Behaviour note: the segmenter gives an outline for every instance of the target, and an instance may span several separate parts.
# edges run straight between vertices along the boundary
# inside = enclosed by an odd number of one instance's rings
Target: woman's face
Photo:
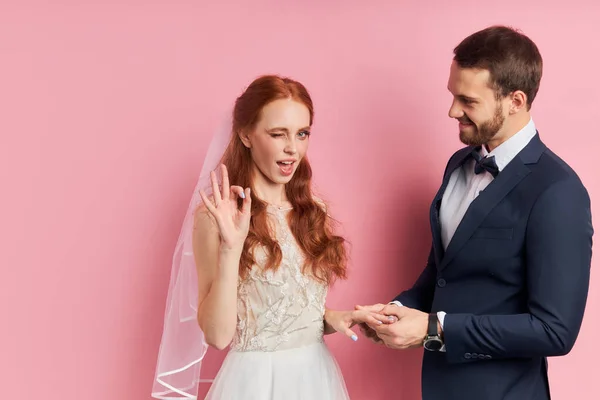
[[[268,183],[285,184],[291,180],[300,162],[308,150],[310,131],[310,113],[307,107],[302,103],[292,99],[280,99],[267,104],[263,109],[254,130],[248,133],[242,133],[240,137],[245,146],[251,150],[254,167],[254,179],[265,179]]]

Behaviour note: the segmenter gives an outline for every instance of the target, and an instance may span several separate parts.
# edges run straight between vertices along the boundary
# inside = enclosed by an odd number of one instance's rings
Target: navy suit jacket
[[[456,152],[448,162],[441,187],[431,204],[430,217],[433,242],[427,265],[413,287],[394,298],[405,305],[426,312],[445,311],[444,332],[446,352],[424,352],[422,371],[422,391],[424,400],[550,400],[546,357],[565,355],[571,350],[579,333],[588,294],[593,234],[589,196],[578,176],[569,166],[542,143],[538,133],[529,143],[481,193],[471,204],[445,251],[441,242],[439,210],[443,194],[452,172],[468,160],[473,147],[466,147]]]

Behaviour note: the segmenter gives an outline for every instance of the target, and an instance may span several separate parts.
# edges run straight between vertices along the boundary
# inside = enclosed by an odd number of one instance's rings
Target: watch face
[[[442,347],[442,343],[439,339],[435,338],[434,339],[430,339],[424,342],[424,348],[431,351],[439,351]]]

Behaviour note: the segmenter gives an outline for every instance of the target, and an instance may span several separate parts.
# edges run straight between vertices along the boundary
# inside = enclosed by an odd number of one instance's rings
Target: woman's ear
[[[251,147],[251,143],[250,138],[248,133],[245,130],[243,131],[238,132],[238,135],[240,139],[244,145],[245,146],[250,149]]]

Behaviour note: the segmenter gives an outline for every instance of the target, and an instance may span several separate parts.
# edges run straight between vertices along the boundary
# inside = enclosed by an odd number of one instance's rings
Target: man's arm
[[[552,184],[539,198],[533,208],[528,223],[526,237],[526,265],[528,301],[528,313],[513,315],[490,315],[446,314],[444,324],[444,332],[447,360],[454,363],[467,362],[477,359],[500,359],[504,358],[560,356],[570,352],[578,336],[584,313],[589,285],[593,233],[589,195],[579,180],[572,177]]]

